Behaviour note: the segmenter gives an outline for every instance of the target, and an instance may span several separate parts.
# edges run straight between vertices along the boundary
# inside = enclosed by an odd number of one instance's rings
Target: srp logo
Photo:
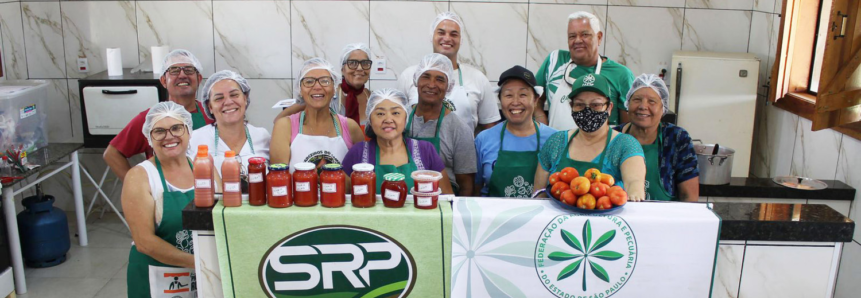
[[[336,297],[407,297],[415,284],[416,276],[415,262],[409,252],[398,242],[379,232],[357,226],[321,226],[297,232],[286,237],[272,246],[260,261],[259,278],[262,288],[268,297],[320,297],[324,295]]]

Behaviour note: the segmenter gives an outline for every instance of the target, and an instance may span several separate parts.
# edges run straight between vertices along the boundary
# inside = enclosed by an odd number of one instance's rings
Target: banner
[[[220,201],[212,211],[224,297],[447,297],[450,291],[451,227],[451,205],[442,201],[436,210],[419,210],[409,203],[402,208],[386,208],[380,204],[372,208],[353,208],[348,204],[345,208],[303,207],[275,208],[247,206],[224,208]]]
[[[623,209],[604,215],[577,214],[560,208],[546,200],[526,200],[475,198],[456,198],[453,204],[452,259],[452,297],[586,297],[590,298],[663,297],[710,297],[719,236],[720,218],[704,204],[647,202],[626,204]]]

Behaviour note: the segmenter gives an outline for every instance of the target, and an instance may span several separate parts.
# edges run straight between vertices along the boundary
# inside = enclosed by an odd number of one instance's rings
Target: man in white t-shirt
[[[443,12],[437,16],[432,26],[432,34],[433,52],[444,55],[452,61],[456,79],[454,88],[446,99],[447,106],[454,109],[454,114],[473,131],[477,132],[495,125],[501,118],[498,108],[493,88],[485,74],[474,67],[457,63],[457,55],[461,42],[461,36],[464,29],[463,22],[454,12]],[[416,104],[418,100],[418,92],[413,80],[417,68],[415,64],[404,70],[398,80],[398,88],[409,96],[410,104]]]

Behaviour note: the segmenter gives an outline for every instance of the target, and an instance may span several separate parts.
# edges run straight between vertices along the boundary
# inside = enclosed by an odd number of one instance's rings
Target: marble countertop
[[[699,185],[700,197],[735,197],[758,198],[766,198],[826,200],[854,200],[856,190],[850,186],[840,181],[834,180],[821,180],[829,186],[825,189],[821,190],[802,190],[786,187],[773,182],[772,178],[732,177],[730,183],[725,185]]]
[[[11,186],[28,177],[41,172],[48,166],[56,162],[62,158],[66,157],[70,154],[83,147],[83,143],[50,143],[45,147],[37,150],[29,154],[27,158],[29,163],[40,166],[36,168],[22,173],[15,170],[14,176],[22,178],[18,179],[15,179],[7,183],[3,183],[2,186],[5,187]]]
[[[755,203],[712,203],[714,212],[722,218],[720,240],[782,241],[827,242],[846,242],[851,241],[855,226],[854,222],[826,205],[790,204]],[[183,228],[193,230],[213,230],[212,213],[212,208],[196,208],[191,202],[183,211]]]

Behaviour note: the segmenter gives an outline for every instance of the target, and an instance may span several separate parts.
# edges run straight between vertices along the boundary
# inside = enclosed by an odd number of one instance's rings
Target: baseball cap
[[[569,94],[567,98],[572,99],[582,92],[591,91],[600,94],[605,97],[610,98],[611,91],[609,82],[605,76],[598,74],[590,74],[592,73],[578,77],[572,86],[572,90]]]

